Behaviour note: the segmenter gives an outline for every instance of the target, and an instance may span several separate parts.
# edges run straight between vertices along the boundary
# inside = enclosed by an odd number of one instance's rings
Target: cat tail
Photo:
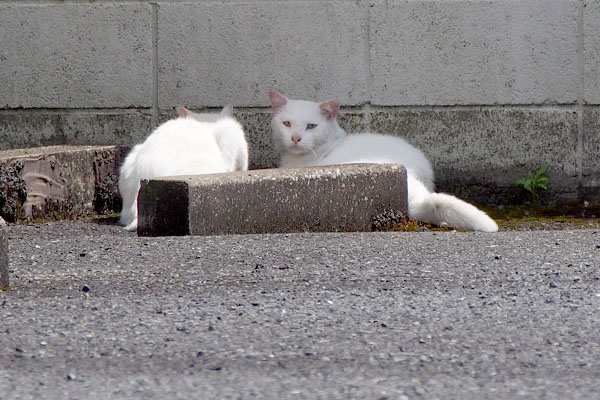
[[[142,145],[138,144],[130,151],[120,169],[118,184],[119,192],[122,199],[122,210],[120,214],[120,224],[124,225],[124,229],[132,231],[137,229],[137,198],[140,185],[140,178],[138,175],[136,166],[137,162],[137,157]]]
[[[498,231],[498,227],[495,221],[484,212],[472,205],[454,196],[448,194],[431,192],[424,187],[421,182],[417,182],[416,186],[413,181],[413,185],[409,185],[409,217],[412,219],[441,226],[445,225],[449,225],[459,229],[465,229],[486,232],[494,232]],[[411,189],[413,190],[413,195],[410,195]]]

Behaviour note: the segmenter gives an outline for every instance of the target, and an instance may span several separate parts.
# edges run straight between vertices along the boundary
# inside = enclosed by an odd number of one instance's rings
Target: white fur
[[[242,126],[232,116],[232,108],[228,106],[219,114],[196,114],[182,107],[178,108],[179,118],[168,121],[161,125],[141,144],[136,145],[128,155],[120,169],[118,186],[123,202],[120,220],[127,230],[137,230],[137,198],[141,179],[150,179],[158,177],[230,172],[238,170],[248,170],[248,149]]]
[[[386,163],[403,164],[407,170],[409,218],[441,226],[448,225],[458,228],[490,232],[498,231],[497,224],[486,214],[472,205],[451,195],[434,192],[434,174],[430,163],[422,152],[401,138],[371,133],[354,134],[348,135],[338,124],[336,120],[339,102],[316,103],[307,101],[288,99],[276,92],[271,92],[270,96],[275,112],[272,122],[273,143],[281,156],[280,167],[290,167],[358,163]],[[309,124],[317,125],[309,130]]]

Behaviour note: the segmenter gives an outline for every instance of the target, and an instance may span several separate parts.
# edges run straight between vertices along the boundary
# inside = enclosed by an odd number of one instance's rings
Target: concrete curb
[[[399,165],[355,164],[321,167],[256,170],[223,174],[171,177],[142,181],[138,202],[138,234],[143,236],[243,234],[260,233],[346,231],[371,231],[375,222],[383,215],[407,215],[406,169]]]
[[[118,168],[129,147],[111,146],[51,146],[49,147],[0,151],[0,216],[11,222],[32,219],[59,219],[70,218],[97,213],[103,213],[120,210],[120,199],[117,188]]]

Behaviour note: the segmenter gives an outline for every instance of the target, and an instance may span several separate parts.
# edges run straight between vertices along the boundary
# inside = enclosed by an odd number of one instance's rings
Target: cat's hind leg
[[[120,215],[120,224],[125,226],[125,229],[130,230],[135,230],[137,227],[137,198],[140,185],[139,169],[136,162],[138,153],[140,149],[140,145],[136,145],[126,158],[120,170],[118,185],[119,190],[122,200],[122,209]]]

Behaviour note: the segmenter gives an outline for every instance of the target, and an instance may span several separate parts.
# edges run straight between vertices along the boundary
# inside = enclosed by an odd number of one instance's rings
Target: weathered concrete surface
[[[279,90],[303,98],[310,98],[322,93],[339,98],[344,104],[355,105],[368,101],[368,72],[366,22],[366,4],[361,1],[307,1],[259,2],[251,1],[240,3],[195,2],[190,4],[178,2],[160,2],[158,14],[158,53],[161,59],[159,71],[159,107],[169,108],[181,103],[191,107],[218,106],[232,102],[235,106],[269,106],[268,90]]]
[[[485,204],[512,203],[521,203],[526,192],[515,182],[543,165],[549,165],[550,188],[542,194],[544,201],[567,202],[577,199],[579,186],[578,161],[577,115],[575,111],[552,108],[532,110],[526,108],[518,109],[507,109],[496,108],[484,110],[449,109],[445,110],[414,110],[373,112],[371,118],[372,129],[382,133],[403,136],[412,144],[423,150],[434,166],[438,190],[451,192],[476,202]],[[595,163],[590,169],[598,169]],[[595,154],[590,147],[590,154]]]
[[[589,104],[600,104],[600,1],[594,0],[584,0],[583,28],[584,64],[584,101]]]
[[[110,146],[49,146],[51,147],[0,151],[0,215],[9,221],[28,219],[55,219],[70,218],[97,212],[118,211],[120,203],[116,184],[119,164],[127,151],[126,147]]]
[[[151,6],[143,4],[8,4],[0,5],[0,35],[3,44],[0,49],[0,108],[36,108],[145,107],[151,106],[152,76]]]
[[[584,111],[583,126],[583,155],[582,166],[583,170],[582,177],[582,197],[596,204],[600,204],[600,107],[595,106],[593,107],[585,107]]]
[[[127,111],[79,111],[75,112],[55,111],[13,111],[0,112],[0,150],[59,145],[119,145],[128,146],[141,142],[151,133],[154,128],[152,117],[149,112]],[[175,110],[170,110],[166,119],[175,117]]]
[[[209,235],[316,231],[371,231],[374,223],[391,212],[391,218],[407,215],[406,171],[401,165],[353,164],[355,165],[258,170],[225,174],[212,174],[184,177],[169,177],[142,182],[138,202],[138,234],[146,236],[179,235]]]
[[[0,50],[0,108],[80,108],[149,107],[170,108],[182,102],[191,107],[221,106],[228,102],[251,107],[268,105],[267,91],[275,89],[302,98],[336,97],[348,106],[371,102],[378,105],[525,104],[555,103],[572,104],[580,97],[580,67],[584,74],[587,102],[599,102],[598,70],[599,2],[593,1],[557,0],[447,1],[404,1],[398,0],[320,1],[308,0],[270,2],[251,0],[244,2],[187,2],[171,0],[156,2],[117,2],[110,0],[87,2],[9,2],[0,6],[0,36],[5,44]]]
[[[9,263],[8,242],[8,232],[6,227],[6,223],[2,217],[0,217],[0,288],[9,286],[9,274],[8,267]]]
[[[475,1],[399,1],[377,0],[371,12],[370,28],[372,85],[371,103],[381,105],[484,104],[521,104],[574,103],[578,98],[579,79],[577,66],[578,50],[578,1],[548,0]]]
[[[271,136],[271,122],[272,114],[269,112],[256,113],[258,112],[243,112],[235,111],[235,118],[243,125],[245,130],[249,148],[249,168],[252,169],[258,168],[273,167],[277,164],[279,157],[272,145]]]
[[[525,107],[515,108],[464,109],[460,108],[436,109],[347,109],[339,115],[340,125],[350,133],[370,131],[402,136],[425,152],[433,164],[439,190],[453,193],[468,200],[483,204],[521,203],[527,195],[515,181],[543,165],[549,165],[550,187],[542,193],[544,201],[558,203],[580,200],[599,202],[600,184],[598,159],[600,152],[598,141],[600,125],[597,106],[585,106],[582,147],[578,146],[578,118],[575,110],[551,107],[532,110]],[[153,127],[150,114],[80,113],[41,112],[19,113],[11,112],[0,114],[0,147],[66,143],[79,144],[89,142],[101,144],[114,140],[114,144],[138,143],[151,133]],[[270,111],[256,112],[236,109],[236,118],[245,126],[250,149],[250,165],[252,169],[277,166],[278,156],[271,145]],[[159,122],[175,117],[174,110],[168,110],[160,114]]]

